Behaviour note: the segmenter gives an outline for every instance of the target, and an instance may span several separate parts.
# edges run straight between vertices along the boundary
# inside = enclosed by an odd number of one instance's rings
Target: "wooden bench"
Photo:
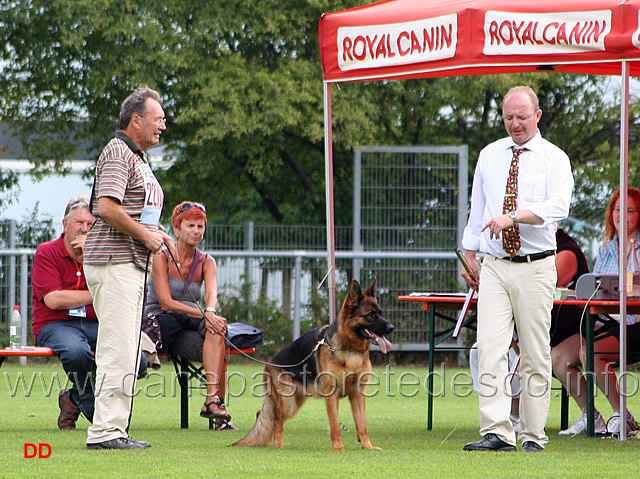
[[[180,420],[181,428],[188,428],[189,418],[188,403],[190,394],[189,389],[199,389],[206,386],[206,379],[203,366],[198,366],[188,359],[180,357],[175,359],[172,359],[180,387]],[[0,349],[0,357],[11,356],[34,357],[55,357],[56,355],[51,348],[31,346],[26,346],[19,349],[10,349],[8,348]],[[255,348],[236,349],[231,349],[230,354],[251,354],[255,353]],[[209,429],[214,429],[214,420],[209,418]],[[191,379],[195,379],[199,382],[197,386],[190,386]]]

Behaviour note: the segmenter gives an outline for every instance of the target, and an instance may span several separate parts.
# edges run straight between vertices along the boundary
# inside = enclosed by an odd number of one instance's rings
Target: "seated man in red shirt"
[[[37,345],[51,348],[59,358],[68,377],[73,384],[72,389],[61,391],[59,397],[60,414],[57,422],[60,429],[73,430],[80,412],[92,423],[94,410],[94,359],[93,352],[96,346],[98,326],[96,314],[92,305],[92,298],[87,288],[83,270],[83,249],[86,235],[95,219],[89,212],[89,198],[83,194],[72,198],[67,205],[63,221],[63,233],[60,238],[41,244],[36,251],[31,272],[33,308],[33,334]],[[146,370],[146,359],[143,354],[140,371]]]

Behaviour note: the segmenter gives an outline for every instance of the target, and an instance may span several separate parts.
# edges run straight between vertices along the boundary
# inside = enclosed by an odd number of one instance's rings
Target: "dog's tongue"
[[[375,335],[377,342],[378,347],[379,346],[380,350],[383,354],[387,354],[392,348],[392,344],[385,337],[379,336]]]

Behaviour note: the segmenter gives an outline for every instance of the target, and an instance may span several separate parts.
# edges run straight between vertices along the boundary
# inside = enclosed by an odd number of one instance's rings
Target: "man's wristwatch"
[[[217,312],[215,308],[211,307],[207,307],[205,310],[205,312],[214,312],[212,313],[217,314]]]
[[[517,211],[514,210],[509,213],[509,217],[512,219],[514,225],[516,225],[518,223],[517,216]]]

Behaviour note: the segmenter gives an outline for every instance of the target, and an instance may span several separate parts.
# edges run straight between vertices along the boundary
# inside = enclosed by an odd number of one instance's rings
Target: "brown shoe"
[[[59,395],[59,400],[60,414],[58,420],[58,427],[62,430],[75,430],[76,428],[75,424],[80,414],[80,410],[77,405],[73,401],[71,395],[70,390],[62,390]]]

